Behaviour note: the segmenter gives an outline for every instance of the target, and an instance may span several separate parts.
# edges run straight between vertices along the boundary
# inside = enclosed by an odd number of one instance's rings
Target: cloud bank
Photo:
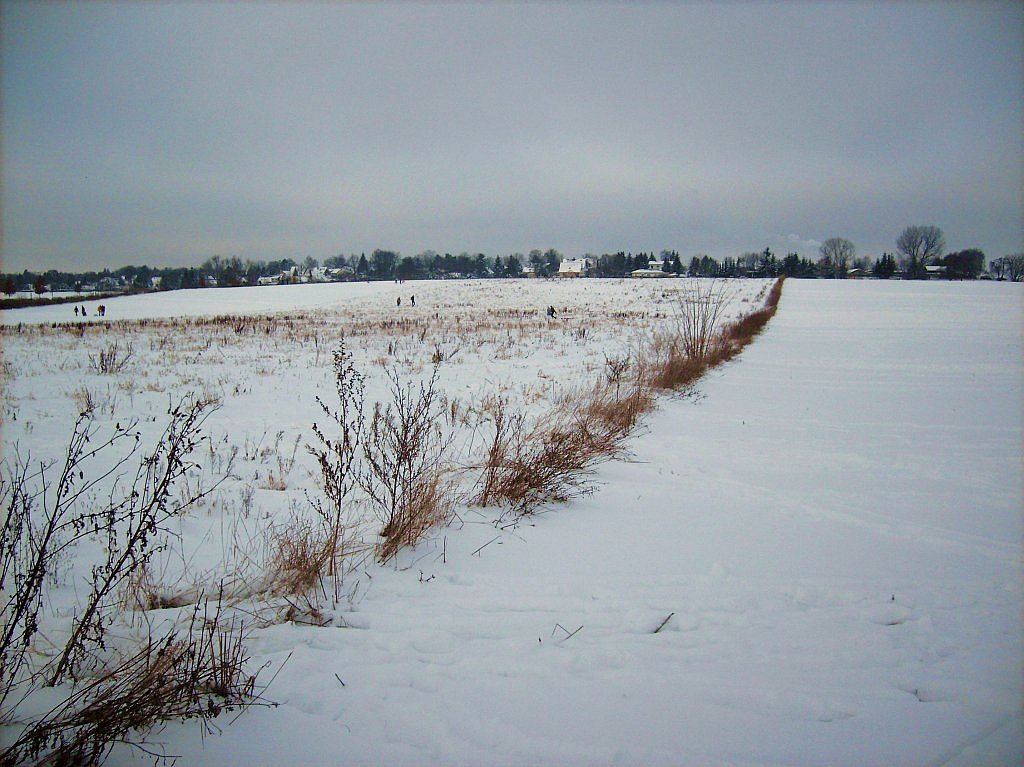
[[[899,229],[914,222],[943,226],[950,248],[981,247],[992,257],[1023,248],[1021,215],[1022,33],[1024,13],[1017,4],[860,4],[615,5],[225,4],[9,4],[3,7],[3,269],[190,264],[217,253],[248,258],[319,257],[374,249],[506,252],[552,246],[568,253],[671,248],[720,256],[771,246],[807,252],[829,236],[847,236],[864,255],[893,249]]]

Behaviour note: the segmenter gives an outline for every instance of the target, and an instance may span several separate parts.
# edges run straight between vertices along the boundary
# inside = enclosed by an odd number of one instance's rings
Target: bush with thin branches
[[[713,356],[721,324],[734,298],[734,292],[728,282],[721,280],[712,280],[692,278],[677,302],[677,309],[675,317],[675,336],[681,354],[689,359],[706,360]]]
[[[180,672],[194,680],[224,671],[205,664],[210,658],[198,644],[202,637],[191,630],[185,640],[177,630],[163,637],[148,636],[139,649],[112,663],[108,631],[117,619],[124,597],[160,547],[156,542],[164,523],[214,490],[218,482],[176,497],[175,485],[198,466],[191,457],[205,437],[201,431],[212,404],[192,396],[169,410],[170,422],[152,451],[141,456],[132,480],[129,465],[142,444],[134,423],[117,426],[103,437],[91,411],[82,412],[73,426],[63,464],[45,463],[35,467],[29,458],[5,460],[0,479],[0,500],[7,513],[0,529],[0,592],[3,596],[3,622],[0,628],[0,725],[21,728],[21,735],[0,754],[1,764],[16,764],[29,759],[56,764],[94,761],[130,730],[145,730],[159,721],[187,713],[200,717],[214,716],[215,704],[198,711],[194,697],[183,699],[189,683],[178,680],[166,688],[156,683]],[[44,662],[32,650],[55,567],[85,538],[97,538],[103,543],[104,559],[92,568],[89,588],[78,608],[62,647]],[[21,718],[17,712],[44,687],[60,687],[66,693],[57,706],[40,717]],[[249,688],[229,685],[228,698],[244,705]],[[107,499],[94,507],[96,496]]]
[[[99,350],[95,356],[90,356],[90,366],[96,372],[103,375],[112,375],[122,372],[127,366],[134,355],[133,345],[129,342],[123,347],[115,340],[104,349]]]
[[[403,500],[398,513],[392,517],[381,533],[382,539],[377,547],[377,559],[382,562],[387,562],[403,548],[413,546],[432,528],[445,525],[451,521],[454,509],[460,498],[457,482],[449,468],[444,465],[437,465],[428,468],[414,479],[407,498]]]
[[[333,353],[333,366],[338,406],[331,408],[318,396],[316,401],[327,421],[333,425],[334,435],[329,437],[315,422],[311,427],[317,443],[306,445],[307,451],[316,461],[326,502],[318,498],[309,500],[327,532],[326,574],[336,578],[341,570],[337,542],[345,537],[344,527],[346,507],[352,490],[358,486],[358,463],[365,430],[364,400],[365,378],[357,371],[343,338]]]
[[[359,483],[382,523],[378,559],[386,561],[401,548],[415,544],[426,530],[449,519],[456,499],[449,477],[453,471],[446,456],[452,440],[451,433],[442,431],[444,401],[437,386],[439,370],[435,364],[429,378],[417,386],[403,384],[397,372],[389,369],[391,402],[384,405],[376,402],[363,443],[363,467],[358,476]]]
[[[77,681],[72,692],[40,716],[25,724],[19,735],[0,754],[0,764],[72,765],[101,763],[116,743],[124,743],[156,759],[167,758],[144,741],[144,734],[156,724],[171,719],[198,719],[207,733],[212,729],[211,719],[240,707],[271,704],[262,699],[257,677],[262,669],[250,670],[247,648],[247,623],[224,616],[220,599],[196,606],[187,625],[171,630],[161,637],[148,636],[134,651],[116,653],[102,666]]]

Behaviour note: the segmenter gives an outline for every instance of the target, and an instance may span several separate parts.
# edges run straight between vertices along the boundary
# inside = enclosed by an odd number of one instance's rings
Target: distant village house
[[[584,257],[576,259],[566,259],[561,261],[558,273],[558,277],[567,277],[572,278],[592,276],[596,270],[597,266],[597,260],[592,257]]]

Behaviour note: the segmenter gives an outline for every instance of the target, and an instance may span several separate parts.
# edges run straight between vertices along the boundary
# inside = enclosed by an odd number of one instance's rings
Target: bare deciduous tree
[[[1019,253],[1006,256],[1001,259],[1005,265],[1005,270],[1007,275],[1011,281],[1016,282],[1024,280],[1024,253]]]
[[[913,268],[915,265],[921,267],[942,256],[945,246],[945,239],[941,228],[931,225],[913,225],[905,228],[900,234],[896,242],[898,251],[904,256],[905,266]]]
[[[821,258],[820,262],[832,277],[839,278],[845,277],[849,265],[856,256],[856,250],[854,245],[850,240],[840,237],[833,237],[824,241],[820,247],[819,251]]]

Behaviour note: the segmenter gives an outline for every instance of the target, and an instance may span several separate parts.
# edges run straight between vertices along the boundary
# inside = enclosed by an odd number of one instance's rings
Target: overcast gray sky
[[[1022,130],[1024,126],[1024,6],[1017,3],[884,3],[602,4],[96,3],[3,3],[3,271],[198,264],[213,254],[257,259],[317,257],[387,248],[411,255],[426,250],[499,254],[553,246],[567,254],[669,249],[721,257],[764,248],[815,256],[818,242],[832,236],[849,237],[864,256],[893,250],[898,231],[908,224],[936,224],[945,231],[949,250],[979,246],[990,259],[1022,249]]]

